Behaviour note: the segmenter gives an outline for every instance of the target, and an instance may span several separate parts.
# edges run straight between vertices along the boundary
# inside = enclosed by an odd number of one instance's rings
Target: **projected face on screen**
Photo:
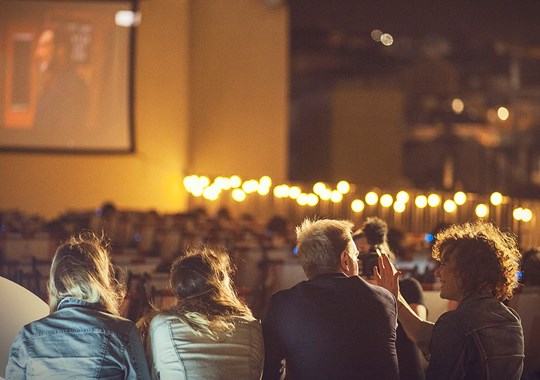
[[[54,31],[50,29],[45,29],[41,34],[38,39],[36,48],[35,53],[35,57],[38,63],[40,72],[45,72],[52,59],[55,47],[54,38]]]
[[[133,150],[131,113],[132,99],[130,78],[131,64],[131,39],[133,34],[130,27],[120,26],[115,23],[115,17],[118,13],[134,9],[134,1],[32,1],[0,0],[0,59],[7,70],[0,70],[0,149],[60,150],[65,151],[129,151]]]

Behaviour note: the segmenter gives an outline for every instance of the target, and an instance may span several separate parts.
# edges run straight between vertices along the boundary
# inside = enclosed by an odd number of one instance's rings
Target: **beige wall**
[[[361,185],[391,186],[404,181],[401,177],[401,163],[404,117],[402,92],[396,87],[383,83],[378,83],[371,88],[360,82],[349,81],[338,83],[332,95],[332,136],[331,151],[332,167],[330,171],[335,176],[334,181],[345,179]]]
[[[51,218],[69,209],[95,208],[105,201],[112,201],[121,208],[146,209],[152,208],[165,212],[182,211],[188,203],[181,182],[183,174],[196,171],[202,174],[226,174],[236,172],[252,175],[267,173],[280,177],[285,172],[286,130],[286,34],[286,10],[267,7],[262,0],[222,1],[188,0],[141,0],[142,22],[138,30],[136,73],[135,119],[136,127],[136,153],[128,155],[79,155],[0,153],[0,209],[17,209]],[[217,152],[218,164],[208,158],[208,149]],[[191,137],[195,142],[190,144],[189,127],[202,129]],[[190,123],[190,107],[194,109],[194,122]],[[188,146],[193,159],[188,169]],[[211,119],[206,119],[200,114],[202,109]],[[190,42],[190,28],[195,32]],[[245,153],[235,151],[241,146]],[[194,95],[190,100],[190,85]],[[193,54],[190,59],[190,43]]]
[[[197,0],[193,3],[191,16],[192,48],[190,80],[191,88],[191,148],[189,169],[195,174],[228,175],[237,174],[244,178],[257,178],[266,174],[277,180],[284,180],[287,172],[288,68],[288,9],[283,5],[271,8],[268,1],[260,0],[213,1]]]

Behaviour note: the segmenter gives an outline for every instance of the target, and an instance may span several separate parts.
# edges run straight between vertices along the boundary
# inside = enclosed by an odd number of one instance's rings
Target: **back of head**
[[[306,218],[301,225],[296,228],[297,240],[298,257],[306,275],[310,279],[317,275],[325,273],[338,272],[340,267],[340,261],[341,253],[347,249],[348,245],[352,238],[351,231],[353,225],[350,221],[342,220],[323,219],[313,221]]]
[[[225,252],[207,247],[189,250],[186,254],[176,259],[172,265],[170,276],[171,289],[177,298],[184,301],[197,298],[210,293],[224,297],[232,292],[229,276],[232,270],[229,258]]]
[[[522,265],[521,267],[522,271],[522,283],[527,286],[540,286],[540,247],[536,247],[530,249],[523,254]]]
[[[491,223],[480,221],[453,225],[438,233],[433,248],[433,257],[439,261],[443,261],[451,257],[455,258],[455,269],[461,281],[461,285],[465,296],[474,293],[489,293],[501,301],[511,297],[517,285],[520,255],[515,237],[508,233],[503,232],[497,227]]]
[[[230,278],[232,270],[228,253],[216,247],[211,248],[205,246],[191,249],[175,260],[171,268],[170,278],[171,288],[177,299],[176,303],[166,313],[179,317],[195,334],[204,335],[213,339],[219,339],[219,333],[229,333],[234,331],[233,317],[252,317],[251,312],[247,306],[239,300],[233,288]]]
[[[383,244],[387,240],[387,236],[388,228],[386,222],[379,218],[375,217],[369,217],[364,224],[362,230],[367,241],[370,245],[375,246]]]
[[[118,314],[119,305],[125,294],[123,287],[118,284],[114,277],[114,272],[107,248],[103,240],[90,231],[85,231],[69,239],[58,247],[52,262],[48,287],[49,291],[49,304],[51,311],[55,311],[61,300],[67,297],[73,297],[91,303],[98,303],[112,313]]]
[[[396,263],[396,259],[388,244],[388,227],[385,221],[377,217],[368,217],[364,223],[361,230],[364,237],[369,245],[368,253],[365,255],[361,255],[363,274],[371,278],[373,274],[373,268],[379,264],[377,258],[379,253],[386,253],[394,264]]]

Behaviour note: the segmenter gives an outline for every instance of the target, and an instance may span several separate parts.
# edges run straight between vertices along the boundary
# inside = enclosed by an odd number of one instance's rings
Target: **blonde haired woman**
[[[6,379],[42,378],[47,379],[80,379],[85,378],[102,379],[149,379],[149,373],[141,340],[135,325],[130,321],[119,316],[118,309],[124,294],[123,287],[116,282],[113,269],[106,246],[101,239],[91,232],[84,232],[59,246],[52,261],[48,286],[49,296],[50,315],[27,325],[20,331],[12,345],[6,371]]]
[[[172,291],[177,301],[168,309],[151,313],[140,321],[140,326],[148,348],[147,353],[153,379],[246,379],[260,379],[262,372],[264,356],[262,334],[260,324],[253,316],[248,307],[237,298],[230,281],[231,266],[227,252],[205,247],[189,251],[174,262],[171,269],[170,278]]]

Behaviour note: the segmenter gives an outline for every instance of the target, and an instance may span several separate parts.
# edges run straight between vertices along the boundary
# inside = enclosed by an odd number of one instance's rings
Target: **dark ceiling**
[[[344,0],[290,0],[291,40],[293,79],[322,73],[349,74],[384,74],[390,67],[408,62],[426,51],[438,51],[452,63],[479,66],[486,70],[507,70],[508,55],[517,54],[527,60],[540,58],[540,0],[519,0],[429,1],[425,0],[397,1],[382,0],[376,1]],[[371,32],[374,28],[393,35],[394,45],[387,47],[371,39]]]
[[[291,63],[290,178],[303,180],[330,179],[335,177],[331,167],[332,90],[336,84],[351,81],[367,88],[390,86],[401,89],[405,99],[404,118],[407,126],[439,122],[486,123],[486,109],[503,105],[516,105],[519,99],[530,101],[535,110],[540,102],[540,0],[288,0],[290,16]],[[468,105],[458,121],[449,103],[455,97],[463,98]],[[374,29],[393,35],[393,44],[387,47],[372,38],[371,34]],[[427,171],[429,180],[442,175],[440,169]],[[540,125],[540,115],[533,112],[534,123]],[[356,141],[358,150],[362,151],[362,141]]]

